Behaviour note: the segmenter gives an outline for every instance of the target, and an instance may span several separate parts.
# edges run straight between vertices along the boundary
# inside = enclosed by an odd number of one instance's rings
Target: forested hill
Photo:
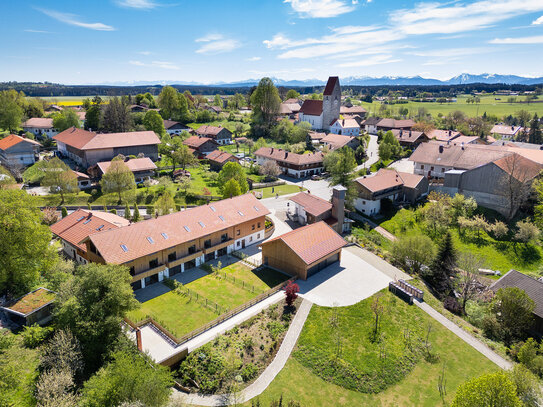
[[[91,95],[110,96],[133,95],[142,94],[148,92],[154,95],[158,95],[164,85],[126,86],[88,85],[67,85],[51,83],[17,82],[0,82],[0,90],[14,89],[18,91],[22,91],[28,96],[52,97],[69,96],[87,96]],[[537,85],[521,85],[491,84],[476,83],[472,84],[448,85],[390,85],[366,86],[342,85],[342,90],[351,90],[355,94],[385,95],[390,91],[401,91],[406,96],[414,96],[422,92],[452,96],[459,94],[466,94],[484,91],[488,93],[504,90],[519,91],[519,92],[536,90]],[[181,92],[188,90],[193,94],[215,95],[213,94],[230,95],[238,93],[246,94],[252,91],[255,86],[241,86],[237,87],[229,86],[181,85],[170,85]],[[297,87],[293,86],[288,88],[295,89],[302,94],[319,93],[323,91],[324,86],[307,86]],[[280,94],[285,87],[279,87]]]

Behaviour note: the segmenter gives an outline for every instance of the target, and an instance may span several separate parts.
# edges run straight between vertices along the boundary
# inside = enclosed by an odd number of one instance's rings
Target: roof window
[[[119,246],[121,247],[121,248],[124,252],[128,252],[128,249],[126,245],[123,244]]]
[[[203,228],[205,228],[205,224],[203,222],[199,221],[198,220],[198,224]]]
[[[152,237],[147,237],[147,239],[150,244],[154,244],[154,241]]]
[[[190,228],[188,226],[184,226],[184,229],[188,232],[190,232]]]
[[[164,239],[168,239],[168,235],[164,232],[162,232],[161,235]]]

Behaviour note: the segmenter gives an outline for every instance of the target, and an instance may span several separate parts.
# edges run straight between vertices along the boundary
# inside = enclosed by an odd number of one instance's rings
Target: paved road
[[[397,240],[396,236],[386,230],[367,218],[362,216],[359,214],[355,212],[351,212],[351,213],[350,217],[356,220],[367,223],[377,232],[387,239],[391,241],[395,241]]]
[[[370,135],[370,141],[367,148],[366,152],[368,156],[368,160],[364,163],[360,165],[355,168],[355,171],[359,171],[363,168],[368,168],[379,160],[378,147],[377,136],[375,135]]]
[[[257,379],[250,385],[238,394],[232,395],[218,395],[204,396],[196,394],[186,394],[175,390],[171,398],[181,400],[183,403],[204,406],[212,406],[235,405],[246,402],[259,395],[268,387],[285,365],[293,349],[302,330],[312,305],[310,301],[304,299],[297,312],[274,359],[271,363]]]
[[[415,304],[429,315],[463,340],[468,344],[481,353],[498,366],[503,369],[510,369],[514,366],[512,363],[503,358],[483,343],[465,331],[426,303],[415,301]]]

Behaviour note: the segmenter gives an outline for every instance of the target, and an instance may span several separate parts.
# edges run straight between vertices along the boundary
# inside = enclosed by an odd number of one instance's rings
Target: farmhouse
[[[324,168],[323,159],[324,157],[322,152],[318,152],[307,154],[295,154],[282,149],[266,147],[262,147],[254,153],[255,155],[257,164],[262,165],[267,161],[275,161],[285,175],[286,174],[298,178],[309,176],[323,172]]]
[[[330,132],[336,134],[341,135],[358,137],[360,134],[360,126],[358,122],[354,119],[334,119],[330,127]]]
[[[232,133],[227,128],[220,126],[215,126],[203,125],[196,130],[196,134],[203,137],[207,137],[213,139],[217,144],[222,145],[232,144]]]
[[[154,171],[157,167],[152,160],[147,157],[142,157],[144,158],[127,159],[124,162],[130,170],[134,175],[136,183],[142,183],[146,180],[148,180],[154,175]],[[89,172],[94,172],[97,178],[103,176],[107,171],[111,165],[112,161],[98,162],[93,169],[89,169]]]
[[[369,117],[369,118],[362,122],[361,125],[364,129],[366,133],[373,135],[377,135],[378,130],[377,125],[381,120],[381,118],[377,117]]]
[[[390,169],[382,169],[372,176],[364,176],[355,180],[355,184],[358,192],[358,196],[355,200],[354,205],[357,210],[368,215],[374,215],[380,212],[382,200],[385,199],[392,201],[406,202],[413,203],[422,197],[428,195],[428,180],[422,176],[398,171]]]
[[[87,253],[89,260],[94,262],[126,265],[130,269],[134,289],[141,288],[170,276],[200,265],[215,258],[256,243],[264,239],[265,218],[270,212],[251,193],[239,196],[133,224],[129,226],[104,231],[91,235],[82,242],[87,245]]]
[[[178,122],[170,120],[164,120],[164,126],[165,130],[170,136],[175,135],[180,135],[183,131],[190,132],[194,130]]]
[[[358,138],[354,136],[341,135],[330,133],[326,137],[322,138],[321,143],[326,146],[332,151],[347,146],[353,148],[351,149],[356,149],[360,144]]]
[[[450,141],[462,135],[460,132],[453,130],[445,130],[433,129],[427,133],[427,135],[430,140],[435,139],[433,140],[441,141],[445,142]]]
[[[214,171],[220,171],[224,165],[228,162],[239,162],[238,158],[231,154],[230,153],[218,150],[215,150],[207,155],[206,158],[210,165],[210,169]]]
[[[19,325],[31,326],[35,324],[44,325],[48,323],[52,317],[51,313],[54,303],[55,296],[54,292],[42,287],[41,287],[33,291],[0,307],[0,311],[4,311],[13,322]]]
[[[341,94],[341,89],[339,79],[338,77],[329,77],[323,93],[323,100],[305,100],[299,112],[299,121],[304,121],[310,123],[312,129],[317,129],[330,130],[330,127],[333,121],[339,119],[340,114]]]
[[[385,118],[380,120],[377,124],[377,131],[381,130],[385,132],[395,129],[404,130],[411,130],[415,123],[412,119],[402,120],[398,120],[387,118]]]
[[[70,158],[80,165],[87,167],[94,165],[101,161],[108,161],[121,154],[125,156],[142,154],[154,161],[158,160],[158,147],[160,140],[154,131],[141,131],[133,132],[100,134],[72,127],[60,133],[53,138],[57,143],[57,149],[60,155]]]
[[[511,270],[490,286],[490,289],[495,292],[502,288],[512,287],[516,287],[524,290],[529,297],[535,302],[535,308],[533,312],[534,316],[534,323],[532,327],[529,327],[532,333],[540,338],[543,337],[543,282],[530,277],[515,270]]]
[[[92,234],[107,230],[129,225],[130,221],[122,217],[107,212],[78,209],[56,223],[50,227],[52,233],[61,240],[63,252],[68,257],[81,264],[86,264],[88,261],[86,245],[79,243],[84,239]]]
[[[351,106],[349,107],[345,106],[341,106],[340,109],[340,115],[358,116],[362,119],[364,118],[367,112],[365,108],[361,106]]]
[[[520,126],[512,126],[500,124],[493,126],[490,133],[502,139],[509,140],[514,140],[524,129]]]
[[[340,261],[341,255],[341,249],[346,245],[346,241],[325,222],[321,221],[297,229],[267,241],[261,245],[263,262],[266,266],[276,269],[304,280],[332,264]]]
[[[16,167],[32,165],[39,159],[40,144],[35,141],[15,135],[8,135],[8,136],[0,140],[0,164],[1,164],[7,167]]]
[[[36,135],[36,136],[45,135],[50,138],[58,134],[57,130],[53,127],[53,118],[30,118],[22,124],[23,130],[26,132],[30,132]]]
[[[217,150],[217,143],[215,143],[213,139],[207,137],[197,136],[192,136],[182,142],[186,145],[193,150],[199,158],[203,158],[207,156],[211,152]]]
[[[410,131],[404,130],[393,129],[391,131],[399,142],[401,146],[408,148],[414,149],[419,145],[424,142],[428,142],[428,138],[424,132],[409,130]]]

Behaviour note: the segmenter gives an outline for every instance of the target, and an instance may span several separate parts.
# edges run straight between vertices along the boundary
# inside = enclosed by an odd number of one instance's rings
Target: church
[[[304,121],[310,123],[312,129],[330,131],[330,128],[333,122],[339,119],[341,102],[341,89],[339,79],[336,75],[335,77],[329,77],[329,78],[323,93],[323,100],[305,100],[299,112],[299,120],[300,122]]]

